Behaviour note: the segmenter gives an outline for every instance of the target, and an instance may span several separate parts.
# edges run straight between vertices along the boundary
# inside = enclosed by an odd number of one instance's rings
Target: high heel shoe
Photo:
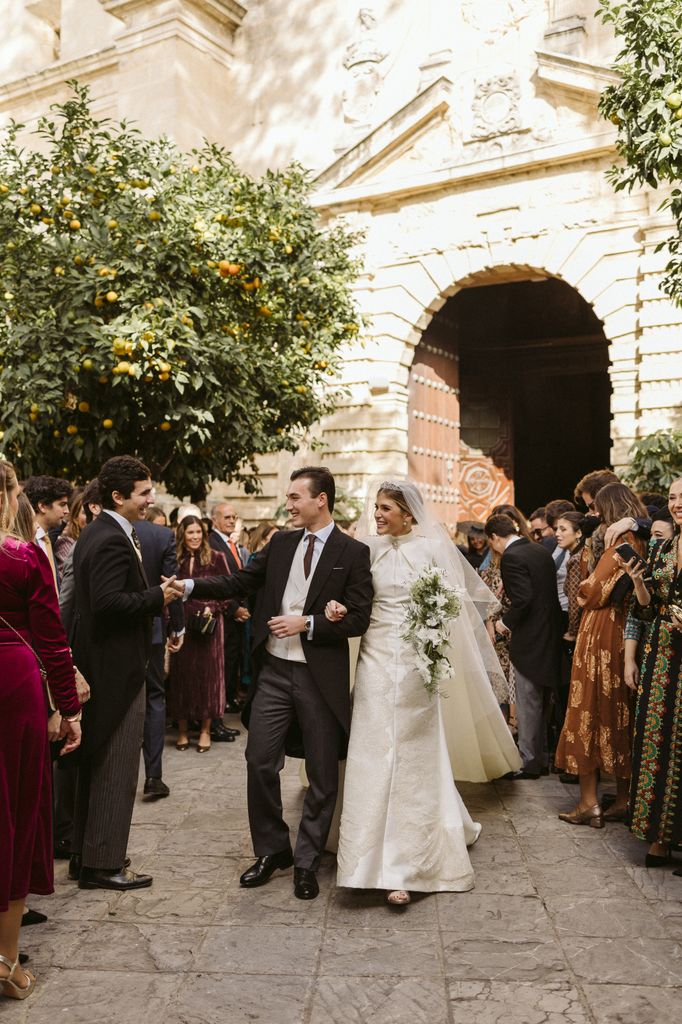
[[[654,868],[663,867],[670,863],[672,859],[671,852],[669,849],[665,855],[655,855],[648,852],[645,856],[645,867],[650,868]]]
[[[593,828],[604,828],[604,821],[602,811],[600,806],[597,804],[584,811],[580,811],[578,806],[571,812],[560,813],[558,816],[560,820],[575,825],[586,825]]]
[[[180,743],[182,742],[176,742],[176,749],[179,751],[184,751],[188,749],[190,745],[188,739],[187,741]]]
[[[198,753],[202,753],[207,752],[211,749],[211,745],[210,743],[207,745],[202,745],[198,744],[196,749]]]
[[[20,985],[12,979],[15,971],[19,965],[18,959],[13,962],[9,959],[0,954],[0,962],[10,968],[10,974],[5,978],[0,979],[0,990],[2,994],[9,998],[22,1000],[28,997],[32,992],[35,987],[36,979],[32,972],[25,970],[24,973],[28,981],[28,985],[24,987]]]
[[[613,807],[603,813],[604,822],[623,822],[627,821],[629,814],[629,807],[626,807],[622,809],[617,809]]]
[[[411,902],[411,898],[409,892],[402,890],[395,890],[387,893],[387,902],[393,906],[406,906]]]

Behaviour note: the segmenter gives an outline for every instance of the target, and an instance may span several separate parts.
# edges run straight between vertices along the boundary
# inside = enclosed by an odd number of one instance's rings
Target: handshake
[[[179,598],[182,599],[184,596],[185,589],[183,580],[179,580],[174,576],[168,578],[161,576],[161,587],[164,598],[164,606]]]

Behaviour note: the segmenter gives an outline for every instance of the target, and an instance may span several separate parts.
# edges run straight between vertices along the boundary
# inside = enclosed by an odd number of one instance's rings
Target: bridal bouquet
[[[409,579],[409,601],[405,618],[405,631],[401,638],[411,647],[415,657],[415,666],[430,696],[441,695],[438,683],[452,673],[452,667],[446,652],[449,639],[450,622],[459,616],[461,609],[460,595],[447,581],[445,571],[436,567],[426,567]]]

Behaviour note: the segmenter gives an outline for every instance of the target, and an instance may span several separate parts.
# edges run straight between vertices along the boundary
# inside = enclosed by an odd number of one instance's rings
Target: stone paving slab
[[[246,1024],[659,1024],[682,1015],[682,883],[670,871],[643,868],[645,848],[619,823],[600,830],[571,827],[557,820],[557,812],[572,807],[578,792],[552,776],[541,780],[460,786],[462,796],[484,831],[471,852],[477,883],[473,892],[418,895],[408,908],[389,908],[381,893],[335,889],[335,858],[326,854],[319,872],[320,897],[307,904],[292,897],[292,871],[278,872],[264,888],[241,891],[237,878],[252,860],[245,800],[244,735],[234,744],[216,744],[208,755],[176,751],[169,736],[163,775],[173,791],[167,800],[137,802],[130,843],[133,867],[154,874],[153,888],[125,894],[80,890],[66,878],[66,863],[57,864],[55,897],[32,897],[30,905],[49,914],[49,923],[23,930],[21,942],[40,978],[35,994],[23,1004],[0,999],[0,1024]],[[299,818],[302,794],[297,761],[284,769],[282,791],[286,818],[293,827]]]

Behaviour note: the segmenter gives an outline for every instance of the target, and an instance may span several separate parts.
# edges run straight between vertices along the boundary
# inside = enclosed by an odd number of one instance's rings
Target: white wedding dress
[[[362,638],[354,691],[354,705],[345,781],[339,840],[337,886],[420,891],[465,891],[474,887],[474,874],[466,848],[476,842],[482,827],[472,820],[455,786],[448,742],[461,746],[458,776],[482,782],[520,766],[518,753],[494,697],[481,656],[476,654],[476,642],[466,614],[478,615],[474,608],[464,609],[451,630],[453,678],[441,685],[448,697],[429,696],[418,673],[411,666],[410,650],[401,638],[409,592],[409,577],[427,565],[447,564],[432,541],[413,533],[398,537],[368,537],[375,594],[369,630]]]

